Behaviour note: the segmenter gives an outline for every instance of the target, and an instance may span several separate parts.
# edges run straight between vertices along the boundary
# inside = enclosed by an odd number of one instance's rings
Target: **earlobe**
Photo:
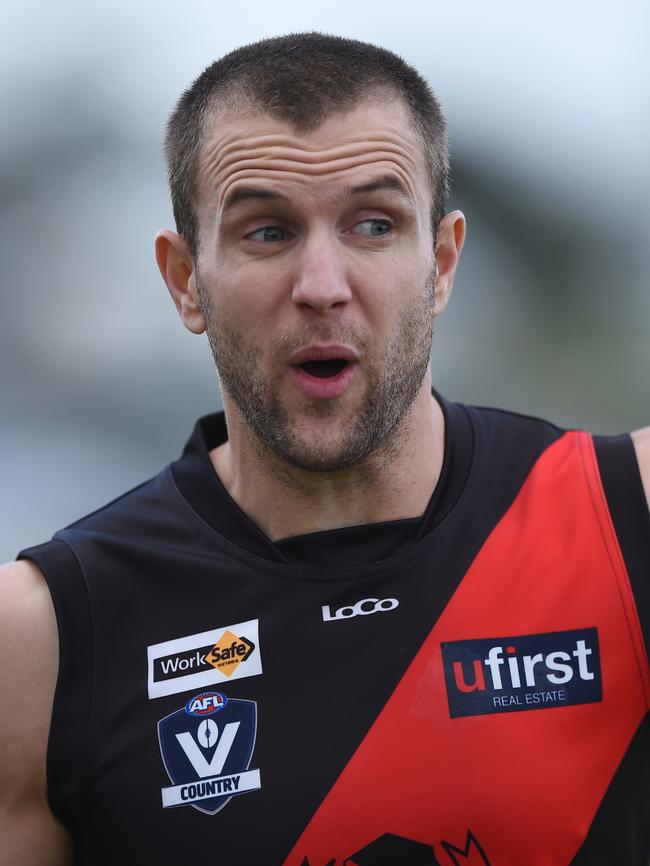
[[[192,258],[182,237],[171,230],[161,230],[155,237],[155,255],[160,272],[185,327],[193,333],[200,334],[205,331],[205,322],[198,299],[195,268]]]
[[[446,307],[452,290],[455,273],[461,251],[464,243],[466,231],[465,217],[461,211],[456,210],[445,215],[439,224],[435,251],[436,271],[435,315],[439,315]]]

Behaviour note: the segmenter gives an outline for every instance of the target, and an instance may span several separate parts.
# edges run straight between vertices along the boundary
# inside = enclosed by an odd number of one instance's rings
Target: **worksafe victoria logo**
[[[602,689],[597,628],[575,630],[540,634],[448,642],[441,645],[450,716],[457,717],[519,711],[597,702],[602,699]]]
[[[163,763],[173,785],[161,789],[163,808],[188,805],[206,814],[216,814],[235,796],[257,790],[261,787],[260,769],[249,769],[255,743],[257,710],[255,701],[234,699],[215,691],[207,691],[191,697],[184,706],[158,722],[158,735]]]
[[[259,621],[256,619],[203,632],[149,646],[147,650],[148,660],[148,698],[155,698],[262,673],[262,667],[258,631]]]

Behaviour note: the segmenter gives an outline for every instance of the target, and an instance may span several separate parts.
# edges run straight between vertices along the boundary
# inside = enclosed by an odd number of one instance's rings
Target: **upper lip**
[[[290,356],[289,361],[289,365],[300,365],[312,361],[325,361],[337,359],[344,360],[347,362],[354,362],[358,360],[358,353],[350,347],[333,344],[329,344],[323,345],[315,344],[299,349]]]

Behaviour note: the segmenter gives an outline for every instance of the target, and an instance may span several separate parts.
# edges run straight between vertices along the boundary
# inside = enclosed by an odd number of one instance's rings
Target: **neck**
[[[444,421],[441,408],[431,395],[430,380],[428,374],[418,396],[389,443],[362,463],[339,472],[308,472],[289,465],[256,437],[228,399],[224,399],[229,440],[210,453],[213,465],[227,491],[237,504],[272,541],[293,536],[349,526],[417,517],[423,514],[439,478],[444,450]]]

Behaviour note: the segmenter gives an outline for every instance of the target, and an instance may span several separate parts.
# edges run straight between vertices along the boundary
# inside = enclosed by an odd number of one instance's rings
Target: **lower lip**
[[[337,375],[325,378],[316,377],[308,373],[300,366],[291,366],[290,369],[295,382],[304,395],[312,399],[333,399],[342,396],[356,372],[357,362],[351,362],[346,365]]]

